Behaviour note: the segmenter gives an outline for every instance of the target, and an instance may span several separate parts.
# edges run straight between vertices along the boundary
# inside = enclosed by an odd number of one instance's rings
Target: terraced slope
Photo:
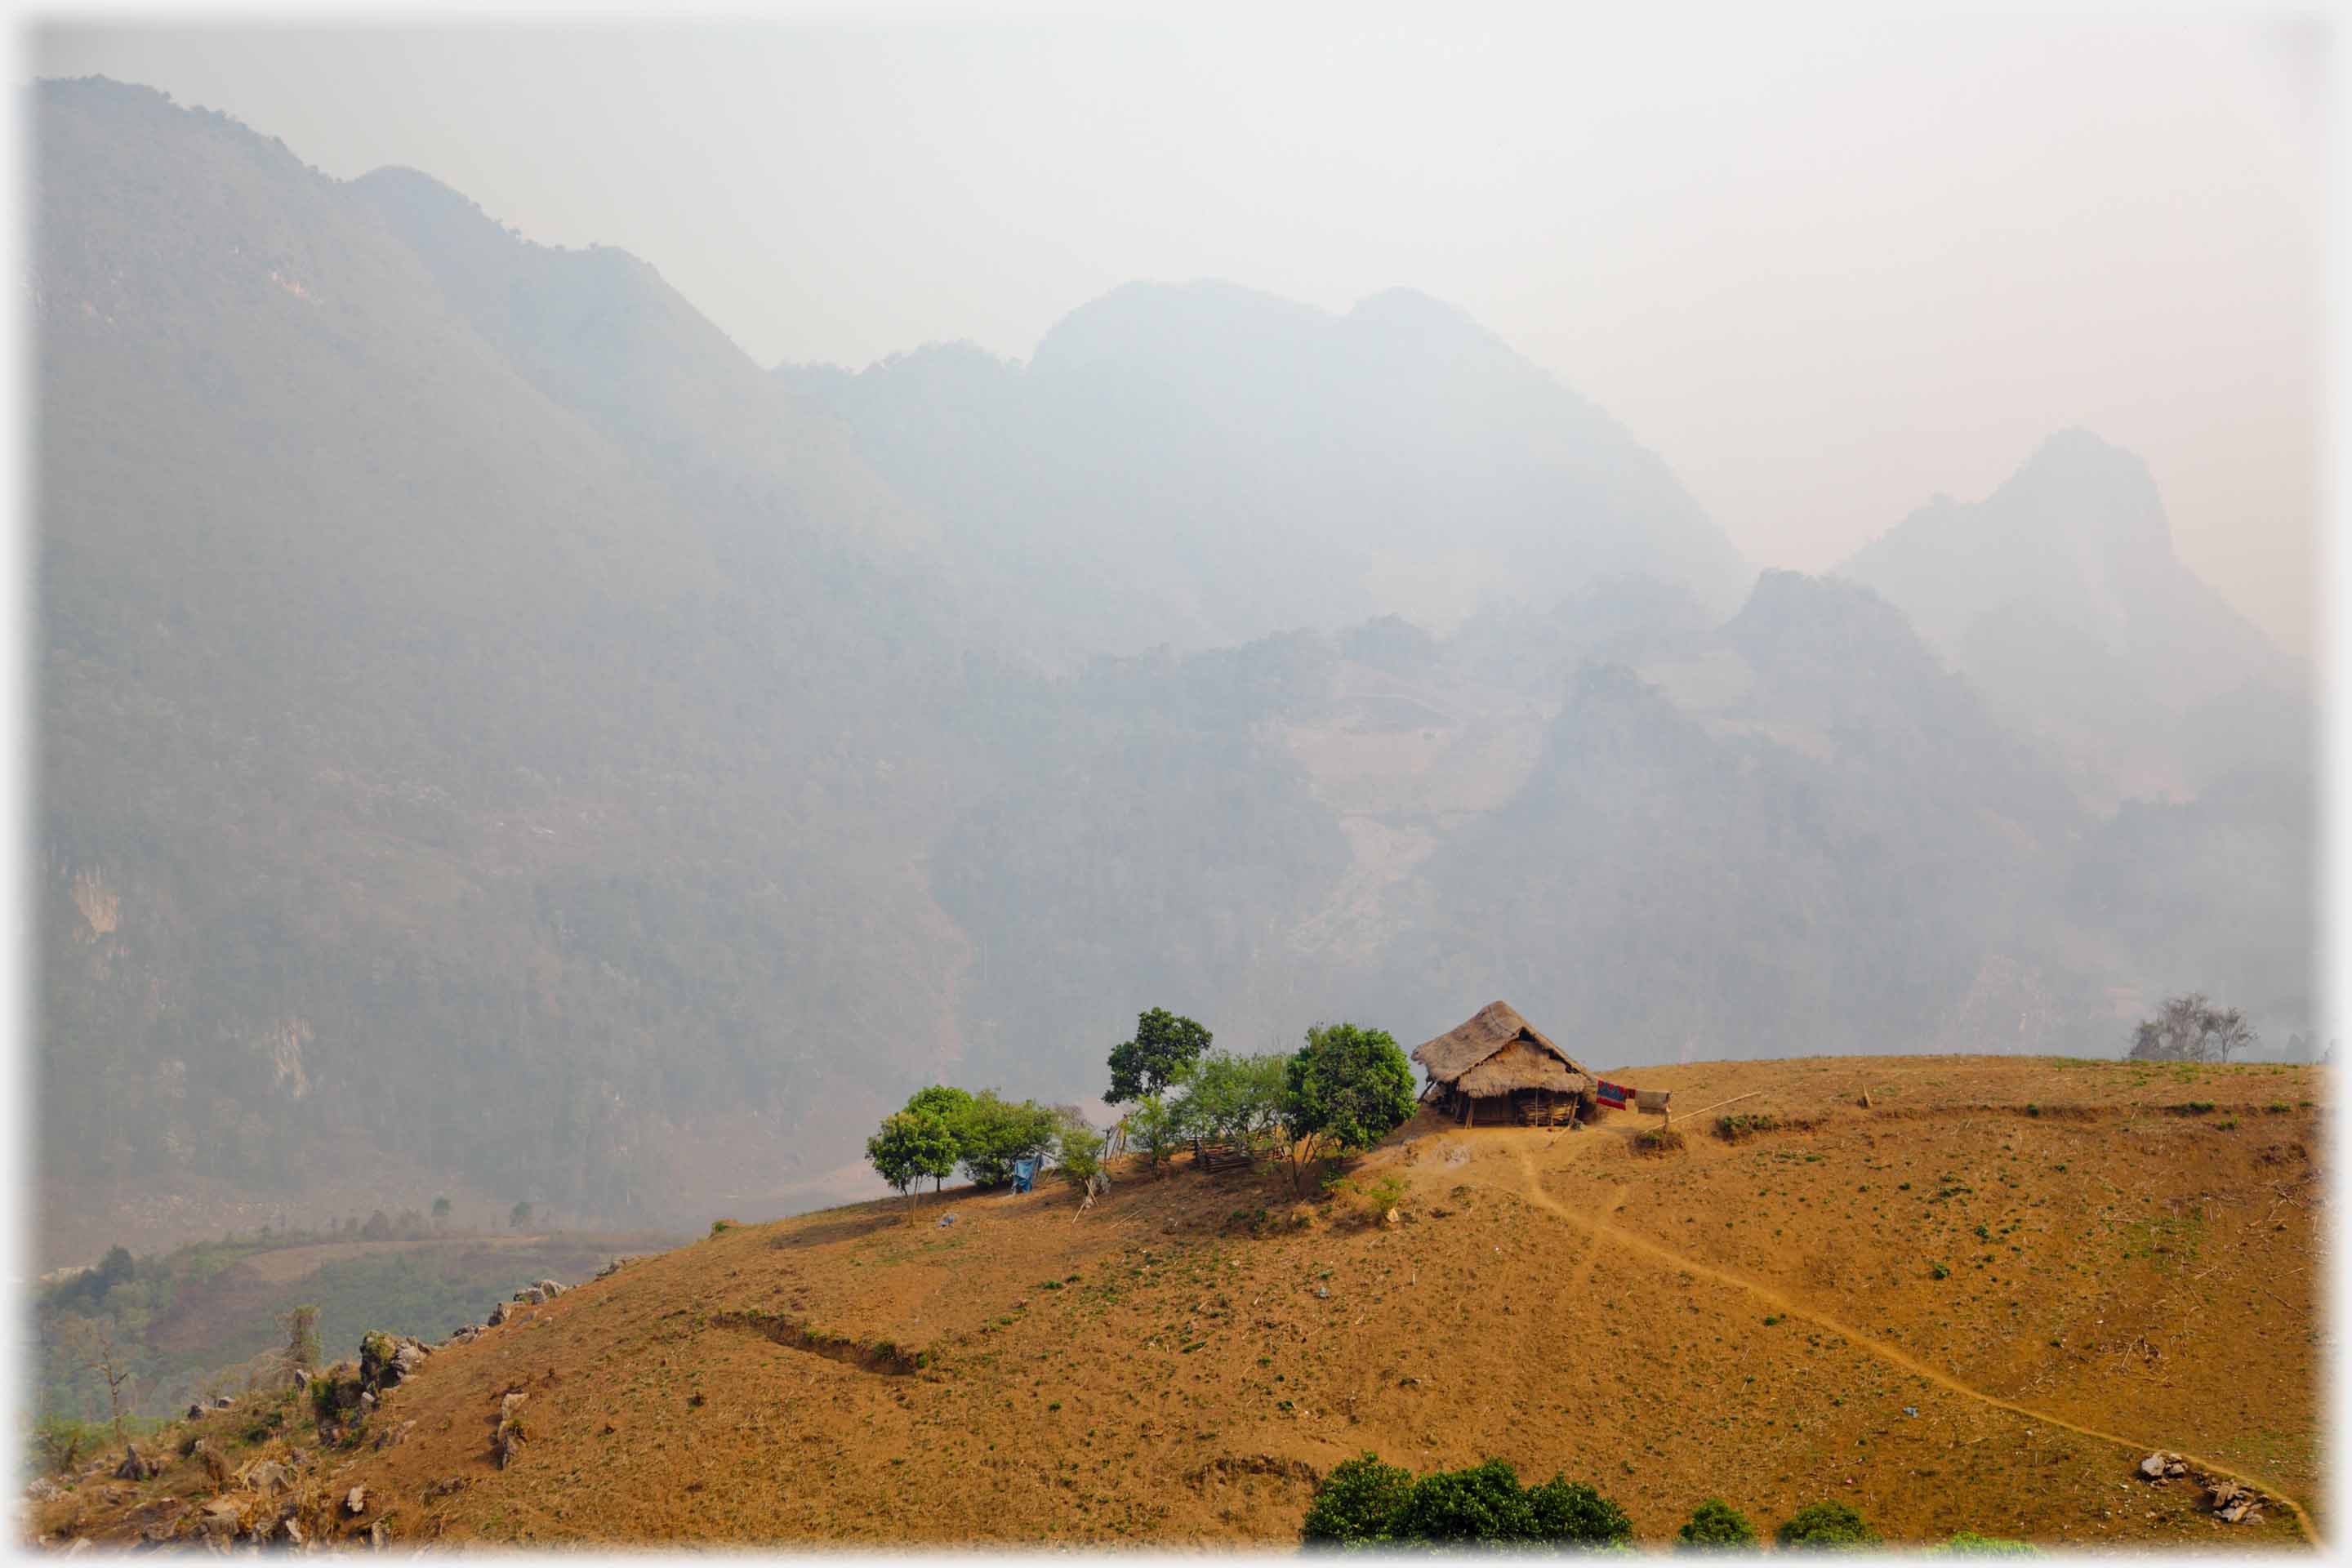
[[[1848,1500],[1894,1539],[1939,1539],[1958,1529],[2071,1542],[2283,1545],[2327,1534],[2318,1400],[2316,1069],[2258,1067],[2178,1070],[2032,1058],[1904,1058],[1705,1064],[1629,1075],[1685,1102],[1683,1152],[1643,1157],[1630,1141],[1651,1120],[1621,1113],[1580,1134],[1413,1123],[1364,1162],[1360,1174],[1398,1173],[1408,1191],[1392,1228],[1346,1207],[1293,1205],[1280,1178],[1131,1175],[1084,1216],[1064,1191],[927,1198],[913,1226],[895,1202],[742,1227],[636,1264],[436,1356],[375,1417],[409,1438],[318,1472],[320,1496],[367,1487],[366,1514],[396,1540],[530,1543],[694,1541],[1282,1542],[1293,1539],[1317,1476],[1364,1448],[1423,1469],[1504,1456],[1532,1478],[1564,1470],[1616,1496],[1645,1541],[1663,1542],[1702,1496],[1720,1495],[1768,1524],[1820,1498]],[[2250,1523],[2221,1525],[2187,1481],[2148,1486],[2133,1468],[2160,1447],[2272,1498]],[[490,1458],[493,1427],[513,1392],[526,1438],[503,1470]],[[1691,1111],[1740,1096],[1722,1111],[1774,1122],[1726,1142]]]

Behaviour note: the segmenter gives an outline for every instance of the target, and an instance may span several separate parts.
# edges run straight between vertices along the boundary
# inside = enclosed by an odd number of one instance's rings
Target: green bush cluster
[[[1853,1508],[1839,1501],[1822,1501],[1806,1505],[1779,1528],[1775,1537],[1781,1547],[1811,1550],[1850,1550],[1876,1544],[1880,1538]]]
[[[1590,1487],[1558,1477],[1532,1488],[1523,1487],[1509,1462],[1496,1458],[1461,1470],[1435,1472],[1418,1478],[1368,1453],[1338,1465],[1319,1485],[1302,1526],[1302,1540],[1310,1546],[1344,1549],[1414,1544],[1546,1544],[1601,1547],[1631,1541],[1632,1525],[1619,1506]]]
[[[1677,1531],[1678,1551],[1724,1551],[1757,1548],[1758,1537],[1748,1519],[1718,1498],[1705,1499]]]

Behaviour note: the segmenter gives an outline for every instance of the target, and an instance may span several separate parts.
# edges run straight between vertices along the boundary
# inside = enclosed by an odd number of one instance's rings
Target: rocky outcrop
[[[124,1458],[113,1471],[114,1479],[140,1482],[152,1479],[161,1473],[161,1465],[150,1456],[142,1454],[135,1445],[127,1445]]]
[[[503,1394],[493,1440],[493,1456],[499,1468],[506,1468],[527,1436],[520,1412],[528,1396],[520,1392],[510,1392]]]

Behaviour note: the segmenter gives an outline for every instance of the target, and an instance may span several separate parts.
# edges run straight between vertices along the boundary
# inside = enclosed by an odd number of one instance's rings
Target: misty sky
[[[232,113],[339,177],[396,163],[428,171],[540,241],[617,245],[646,258],[755,357],[850,363],[946,337],[1024,358],[1055,318],[1127,279],[1218,277],[1337,309],[1402,283],[1454,301],[1620,417],[1663,456],[1758,564],[1825,569],[1935,493],[1982,496],[2053,428],[2081,423],[2148,459],[2187,560],[2290,649],[2308,647],[2320,380],[2326,36],[2311,26],[2232,22],[2131,26],[1995,20],[1732,23],[1447,25],[1433,15],[1409,23],[1341,21],[791,28],[51,29],[33,40],[34,75],[109,74]]]

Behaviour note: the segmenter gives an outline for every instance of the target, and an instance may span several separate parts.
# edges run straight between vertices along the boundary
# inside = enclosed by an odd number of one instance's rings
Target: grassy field
[[[366,1486],[394,1539],[471,1543],[682,1542],[1291,1542],[1318,1478],[1365,1449],[1420,1471],[1507,1458],[1531,1481],[1562,1471],[1616,1498],[1645,1542],[1664,1543],[1701,1498],[1719,1495],[1768,1528],[1817,1500],[1850,1502],[1893,1541],[1942,1541],[1957,1531],[2084,1544],[2287,1546],[2326,1534],[2315,1260],[2323,1190],[2314,1164],[2321,1073],[2307,1068],[2166,1068],[2020,1058],[1902,1058],[1692,1065],[1622,1075],[1746,1122],[1683,1115],[1681,1151],[1636,1154],[1632,1136],[1655,1120],[1615,1112],[1582,1133],[1411,1123],[1360,1163],[1359,1178],[1400,1180],[1399,1224],[1386,1226],[1351,1197],[1297,1203],[1277,1175],[1131,1174],[1083,1217],[1066,1190],[924,1197],[913,1225],[897,1199],[741,1227],[631,1266],[432,1361],[376,1418],[413,1426],[399,1445],[320,1459],[320,1487]],[[2133,1468],[2158,1447],[2270,1495],[2255,1521],[2223,1526],[2184,1481],[2151,1487]],[[65,1498],[38,1527],[104,1534],[127,1506]],[[488,1440],[508,1394],[525,1395],[528,1439],[501,1469]]]

